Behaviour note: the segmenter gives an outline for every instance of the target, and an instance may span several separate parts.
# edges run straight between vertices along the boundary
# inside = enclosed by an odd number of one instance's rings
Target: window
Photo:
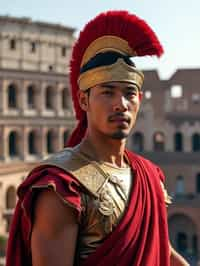
[[[35,53],[36,51],[36,43],[35,42],[31,42],[30,45],[30,51],[31,53]]]
[[[10,50],[15,50],[16,48],[16,40],[15,39],[11,39],[10,42]]]
[[[192,150],[195,152],[200,151],[200,134],[196,133],[194,133],[192,137]]]
[[[53,88],[51,87],[47,87],[46,90],[46,109],[53,109]]]
[[[142,151],[143,151],[144,147],[144,139],[143,134],[139,132],[135,132],[133,135],[133,150],[135,151],[139,151],[137,152]]]
[[[200,173],[198,173],[196,177],[196,191],[199,195],[200,193]]]
[[[181,85],[173,85],[171,88],[171,89],[170,93],[172,98],[181,98],[183,95],[183,89]]]
[[[33,155],[37,154],[37,150],[36,143],[37,139],[36,132],[33,131],[29,133],[28,138],[28,150],[29,154]]]
[[[9,155],[12,156],[17,156],[18,154],[18,137],[17,132],[13,131],[9,134],[9,142],[8,140],[9,148]]]
[[[175,187],[176,191],[175,192],[177,196],[183,195],[184,193],[184,180],[183,176],[177,176],[176,181],[176,189]]]
[[[64,45],[61,49],[61,53],[62,57],[66,57],[67,51],[66,45],[65,47]]]
[[[178,132],[176,134],[175,132],[174,139],[174,147],[175,151],[182,151],[183,149],[183,142],[182,133]]]
[[[17,108],[17,89],[15,85],[14,84],[10,84],[8,88],[8,107],[11,108]]]
[[[165,138],[163,133],[161,132],[156,132],[154,135],[153,139],[154,147],[154,151],[164,151],[165,147]]]

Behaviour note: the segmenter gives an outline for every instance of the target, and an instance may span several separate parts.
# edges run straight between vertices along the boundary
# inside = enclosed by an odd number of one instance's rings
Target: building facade
[[[62,149],[75,123],[74,115],[72,109],[69,89],[68,70],[71,48],[74,41],[74,29],[59,25],[32,21],[26,18],[0,17],[0,235],[7,235],[12,214],[17,199],[16,190],[29,171],[43,158],[56,151]],[[161,166],[166,176],[166,186],[173,199],[173,204],[168,207],[169,219],[169,231],[172,244],[182,253],[195,264],[200,255],[200,111],[200,92],[199,88],[200,78],[200,69],[184,69],[176,71],[168,80],[161,80],[156,71],[144,71],[145,77],[143,101],[136,126],[128,141],[128,147],[150,159]]]
[[[169,231],[172,244],[178,251],[186,256],[191,261],[191,265],[196,265],[196,261],[200,256],[200,91],[199,87],[200,79],[200,69],[184,69],[176,71],[169,80],[160,80],[156,71],[145,71],[145,82],[143,87],[144,93],[143,101],[137,123],[133,133],[129,141],[129,147],[158,164],[164,171],[166,178],[166,185],[168,192],[172,198],[172,203],[168,208]]]
[[[72,111],[68,77],[68,71],[71,48],[74,41],[74,29],[60,25],[38,22],[34,22],[27,18],[22,18],[0,17],[0,236],[8,233],[11,216],[16,202],[16,189],[33,166],[47,155],[63,148],[70,132],[74,126],[74,115]]]

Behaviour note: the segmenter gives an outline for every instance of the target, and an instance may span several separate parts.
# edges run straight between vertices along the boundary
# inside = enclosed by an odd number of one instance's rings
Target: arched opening
[[[7,99],[8,104],[8,108],[17,108],[17,88],[14,84],[10,84],[8,87],[8,96],[7,94],[8,101]]]
[[[177,151],[183,151],[183,138],[182,133],[178,132],[176,134],[175,132],[174,139],[174,150]]]
[[[68,88],[64,88],[62,91],[62,97],[61,95],[62,99],[62,108],[65,109],[69,109],[71,104],[70,93],[69,95],[69,90]]]
[[[11,39],[10,42],[10,50],[15,50],[16,48],[16,40],[15,39]]]
[[[178,232],[176,236],[177,239],[176,240],[178,250],[182,252],[182,253],[187,251],[188,247],[188,242],[187,235],[183,232]]]
[[[37,153],[37,135],[35,131],[31,131],[28,136],[28,153],[32,155],[36,155]]]
[[[47,146],[46,147],[47,153],[52,153],[56,152],[56,148],[57,142],[56,142],[57,140],[55,132],[53,130],[49,130],[47,133],[46,142]]]
[[[67,130],[65,130],[63,134],[63,147],[65,147],[69,137],[69,131]]]
[[[153,141],[154,147],[154,151],[164,151],[165,147],[165,137],[163,133],[161,132],[157,132],[154,134]]]
[[[8,150],[10,151],[8,151],[10,156],[12,157],[20,155],[19,154],[19,148],[18,150],[19,142],[18,144],[19,140],[18,133],[15,131],[11,131],[13,132],[10,132],[8,139],[8,147],[9,145]]]
[[[195,152],[200,151],[200,134],[196,133],[194,133],[192,137],[192,150]]]
[[[199,195],[200,193],[200,174],[199,172],[196,176],[196,191]]]
[[[35,87],[33,85],[29,85],[31,86],[28,86],[27,91],[27,105],[29,109],[34,109],[36,106],[36,102]]]
[[[54,92],[52,87],[47,87],[46,90],[45,101],[46,99],[46,109],[53,109],[54,105]]]
[[[142,133],[140,132],[135,132],[133,135],[133,150],[139,152],[143,151],[144,149],[144,137]]]

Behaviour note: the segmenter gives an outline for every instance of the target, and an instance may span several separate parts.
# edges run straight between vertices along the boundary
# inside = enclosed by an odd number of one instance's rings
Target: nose
[[[128,102],[126,98],[125,99],[124,95],[119,95],[117,96],[116,97],[116,98],[114,102],[114,106],[113,107],[115,108],[113,108],[115,112],[124,112],[128,110]]]

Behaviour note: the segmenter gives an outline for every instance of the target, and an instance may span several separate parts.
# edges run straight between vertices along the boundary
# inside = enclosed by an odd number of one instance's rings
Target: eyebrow
[[[138,88],[136,85],[132,84],[128,85],[127,85],[121,88],[123,90],[127,90],[132,91],[130,90],[134,91],[139,89]],[[117,86],[118,85],[108,84],[101,84],[99,87],[102,89],[115,89]]]

